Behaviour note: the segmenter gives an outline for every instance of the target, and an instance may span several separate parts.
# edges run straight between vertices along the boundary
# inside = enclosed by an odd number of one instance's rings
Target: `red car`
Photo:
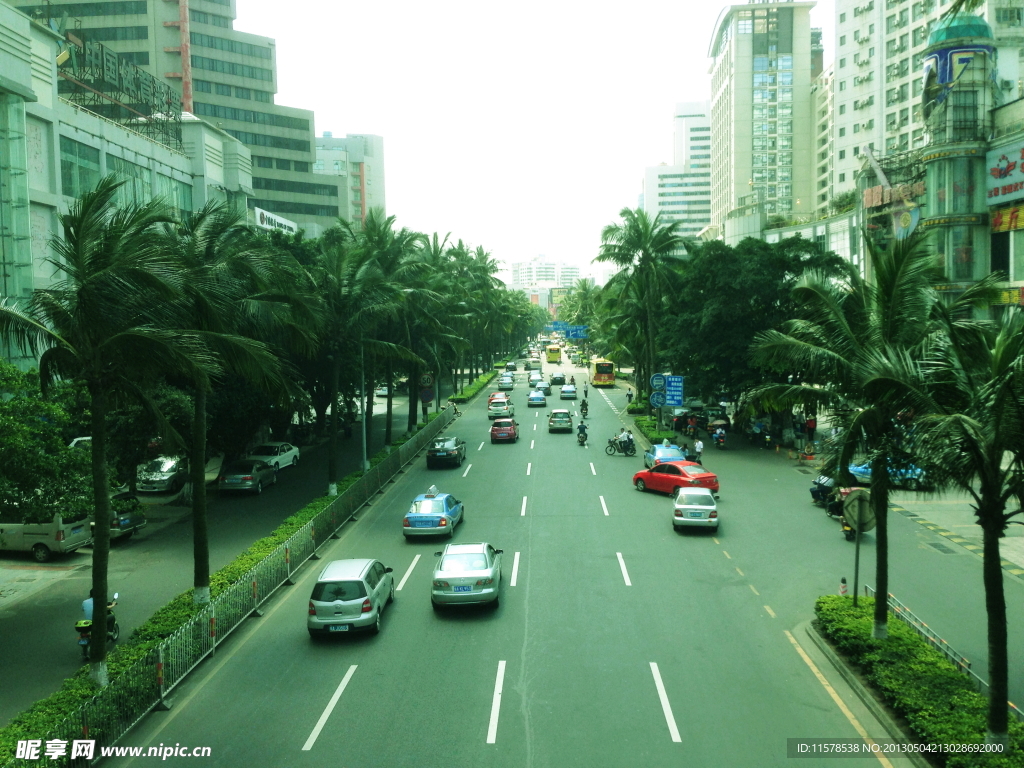
[[[519,436],[518,423],[509,418],[496,418],[492,424],[490,433],[491,437],[491,443],[504,442],[516,442]]]
[[[717,496],[719,489],[718,477],[696,462],[684,461],[670,461],[658,464],[651,468],[636,473],[633,478],[633,483],[638,491],[652,490],[675,495],[679,489],[689,487],[701,487],[709,489]]]

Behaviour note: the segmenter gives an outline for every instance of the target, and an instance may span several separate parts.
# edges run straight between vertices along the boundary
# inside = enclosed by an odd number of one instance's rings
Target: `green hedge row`
[[[461,394],[454,394],[449,396],[449,401],[456,403],[464,403],[468,401],[477,394],[497,375],[497,370],[484,373],[468,386],[466,386]]]
[[[97,692],[88,675],[88,665],[84,665],[71,677],[66,679],[58,691],[39,701],[17,716],[0,731],[0,765],[4,765],[15,757],[17,741],[43,738],[78,709]],[[193,604],[193,590],[189,589],[171,600],[134,631],[130,639],[110,649],[107,658],[109,679],[114,680],[199,613],[202,607]],[[305,507],[286,519],[268,536],[255,542],[231,562],[211,575],[210,598],[215,598],[232,585],[318,514],[333,501],[333,497],[323,497],[314,500]],[[338,494],[343,493],[364,474],[358,470],[338,482]],[[370,459],[371,465],[376,465],[387,459],[388,452],[383,450]],[[392,451],[410,438],[404,437],[394,441]],[[428,422],[440,415],[432,412],[428,417]]]
[[[646,414],[648,407],[647,399],[637,398],[632,401],[627,407],[626,412],[631,415],[642,414]]]
[[[657,420],[652,417],[641,416],[634,419],[635,426],[651,443],[652,445],[661,443],[664,439],[668,439],[674,444],[679,436],[672,430],[659,430],[657,427]]]
[[[988,698],[975,691],[970,682],[949,660],[903,622],[890,617],[887,640],[879,641],[871,639],[873,598],[860,598],[858,607],[854,609],[851,597],[829,595],[818,598],[815,605],[819,629],[832,643],[838,652],[857,668],[869,684],[896,715],[904,720],[913,736],[923,744],[984,743]],[[1011,718],[1010,739],[1006,754],[980,754],[928,755],[936,765],[952,768],[1019,768],[1024,766],[1024,725]]]

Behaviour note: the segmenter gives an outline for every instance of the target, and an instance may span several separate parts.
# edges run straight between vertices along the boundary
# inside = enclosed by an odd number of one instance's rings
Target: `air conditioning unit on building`
[[[896,132],[899,128],[899,124],[895,120],[891,122],[887,123],[887,130],[891,132]]]
[[[1015,89],[1015,83],[1011,80],[1006,79],[1002,79],[1000,82],[1000,88],[1005,91],[1009,91]]]

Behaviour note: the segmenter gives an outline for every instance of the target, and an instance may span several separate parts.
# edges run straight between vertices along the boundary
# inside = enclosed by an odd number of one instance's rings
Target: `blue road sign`
[[[563,331],[567,330],[569,328],[569,324],[564,321],[553,321],[551,324],[554,330]]]
[[[684,377],[680,376],[667,376],[665,392],[666,396],[666,406],[681,407],[683,404],[684,394]]]
[[[666,405],[666,394],[661,391],[656,391],[651,393],[649,400],[652,407],[659,408]]]
[[[546,323],[544,327],[545,331],[554,331],[555,327],[554,323]]]
[[[666,384],[666,378],[664,374],[653,374],[650,379],[650,385],[653,391],[664,391]]]
[[[584,339],[589,337],[587,331],[589,326],[569,326],[566,332],[566,337],[569,339]]]

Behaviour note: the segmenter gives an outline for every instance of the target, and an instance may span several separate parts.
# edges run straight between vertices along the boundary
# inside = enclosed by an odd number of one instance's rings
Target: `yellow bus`
[[[595,387],[614,386],[615,382],[615,367],[613,362],[603,358],[594,358],[590,361],[589,370],[590,384]]]
[[[546,358],[548,363],[561,363],[561,348],[557,345],[550,345],[546,347]]]

